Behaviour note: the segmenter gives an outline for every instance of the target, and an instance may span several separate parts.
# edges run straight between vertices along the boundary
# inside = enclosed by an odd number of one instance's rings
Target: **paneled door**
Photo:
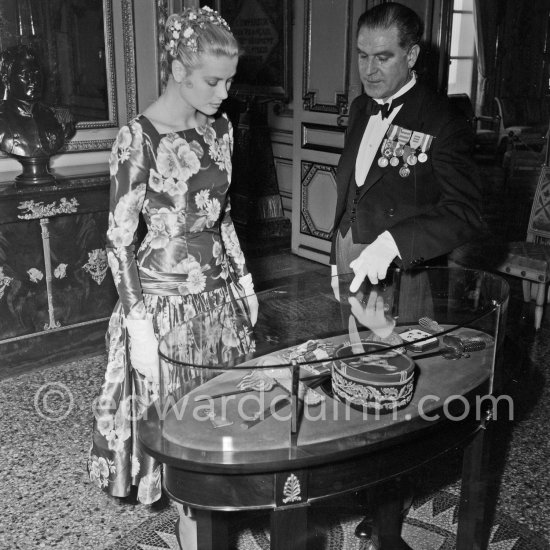
[[[333,231],[333,220],[336,201],[335,171],[343,146],[349,106],[354,98],[362,92],[357,72],[355,33],[357,19],[366,7],[366,0],[306,0],[295,4],[294,55],[294,94],[293,196],[292,213],[292,251],[301,256],[327,264],[329,259],[330,243]]]

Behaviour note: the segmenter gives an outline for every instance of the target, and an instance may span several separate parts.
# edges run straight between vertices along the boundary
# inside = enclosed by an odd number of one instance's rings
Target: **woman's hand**
[[[256,326],[255,325],[257,321],[259,306],[258,300],[256,294],[254,294],[247,296],[247,300],[249,308],[250,313],[250,317],[252,326]]]
[[[159,366],[158,343],[154,330],[152,320],[148,318],[144,319],[132,319],[126,318],[126,325],[129,337],[129,350],[130,360],[132,367],[146,378],[150,383],[159,384]]]
[[[252,326],[256,324],[258,313],[259,306],[257,297],[255,293],[251,274],[249,273],[239,278],[239,283],[243,290],[246,297],[249,309],[251,322]]]

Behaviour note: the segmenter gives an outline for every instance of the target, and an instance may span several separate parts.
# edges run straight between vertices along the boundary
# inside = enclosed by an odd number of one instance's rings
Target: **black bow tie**
[[[367,116],[373,116],[382,113],[382,119],[387,118],[391,113],[394,108],[400,105],[405,101],[401,96],[393,100],[391,104],[385,103],[381,104],[375,101],[371,98],[367,105]]]

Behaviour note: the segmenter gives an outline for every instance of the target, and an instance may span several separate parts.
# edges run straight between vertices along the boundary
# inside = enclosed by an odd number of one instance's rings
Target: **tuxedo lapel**
[[[380,149],[382,141],[378,145],[378,152],[374,159],[365,179],[364,185],[360,189],[360,197],[381,178],[384,174],[385,169],[380,167],[378,164],[378,159],[381,155]]]
[[[418,82],[410,91],[410,96],[403,105],[401,109],[394,118],[393,123],[394,124],[416,131],[422,131],[424,124],[421,120],[420,113],[421,107],[425,93],[422,85]]]

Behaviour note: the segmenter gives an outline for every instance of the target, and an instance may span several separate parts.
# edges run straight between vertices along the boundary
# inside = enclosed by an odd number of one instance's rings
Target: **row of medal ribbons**
[[[416,131],[411,130],[395,125],[390,125],[387,135],[382,144],[381,149],[382,156],[378,160],[378,165],[383,168],[388,166],[397,167],[400,163],[400,159],[403,159],[403,164],[399,170],[399,176],[404,177],[409,176],[410,172],[409,166],[413,166],[418,162],[422,163],[427,161],[428,157],[427,153],[433,140],[433,136]]]

